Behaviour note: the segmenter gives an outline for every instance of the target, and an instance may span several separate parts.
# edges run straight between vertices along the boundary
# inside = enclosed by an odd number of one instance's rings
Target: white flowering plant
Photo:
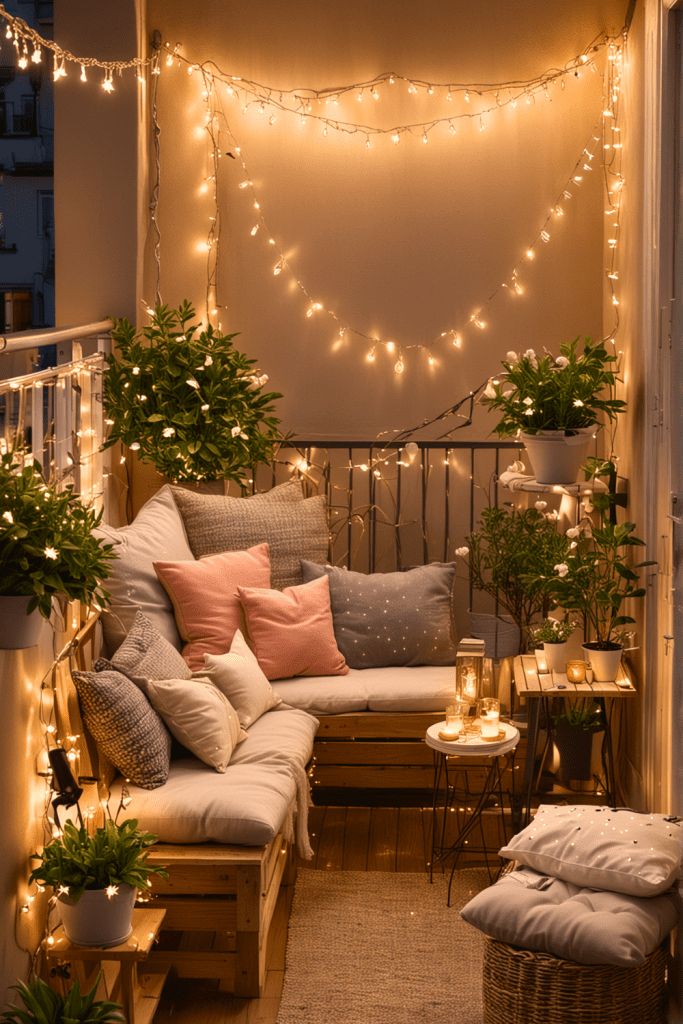
[[[264,390],[269,378],[254,367],[256,363],[233,346],[234,334],[228,335],[195,321],[195,310],[187,300],[176,309],[160,304],[152,314],[150,324],[139,333],[126,318],[117,320],[111,334],[117,346],[116,354],[108,358],[108,370],[104,379],[104,399],[110,430],[105,448],[121,441],[173,482],[212,480],[232,480],[245,485],[245,470],[259,463],[271,461],[277,444],[282,440],[272,403],[282,395]]]
[[[501,413],[502,417],[494,429],[500,437],[514,436],[520,431],[530,434],[551,430],[571,434],[600,423],[602,417],[613,421],[625,408],[627,403],[615,397],[614,392],[618,379],[618,361],[616,356],[608,351],[603,342],[594,342],[589,338],[584,339],[582,348],[578,338],[562,345],[558,357],[549,353],[537,354],[532,348],[521,354],[508,352],[500,375],[489,380],[481,399],[482,404]]]
[[[534,624],[530,630],[531,637],[535,645],[542,644],[557,644],[564,643],[570,638],[576,627],[576,622],[568,618],[565,618],[561,620],[548,616],[542,623]]]
[[[45,482],[39,466],[22,449],[3,453],[0,459],[0,596],[29,596],[28,611],[38,610],[46,618],[50,618],[53,595],[103,606],[110,600],[101,582],[109,575],[112,547],[92,535],[92,531],[100,522],[101,514],[84,505],[70,486],[59,491]]]

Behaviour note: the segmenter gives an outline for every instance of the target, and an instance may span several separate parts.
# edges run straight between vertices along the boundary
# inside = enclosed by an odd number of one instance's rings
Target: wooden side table
[[[522,655],[514,659],[514,686],[517,696],[526,702],[528,717],[528,741],[522,788],[523,801],[521,819],[515,824],[521,827],[529,822],[535,775],[534,766],[539,727],[541,706],[548,713],[548,703],[551,698],[573,699],[592,698],[601,706],[605,727],[603,747],[606,793],[606,802],[611,805],[615,803],[617,786],[614,754],[611,731],[612,719],[611,706],[607,708],[607,701],[636,698],[636,690],[622,665],[619,675],[614,682],[570,683],[564,673],[552,672],[540,672],[534,655]]]
[[[133,911],[133,931],[125,943],[112,947],[84,947],[71,944],[67,938],[61,925],[53,934],[54,944],[44,948],[48,963],[69,962],[74,965],[74,973],[83,989],[88,990],[94,983],[98,972],[102,970],[102,983],[106,988],[106,997],[122,1005],[127,1024],[150,1024],[154,1017],[168,971],[145,974],[138,974],[138,964],[146,959],[157,936],[166,912],[162,909],[139,908]],[[105,997],[98,992],[98,998]]]

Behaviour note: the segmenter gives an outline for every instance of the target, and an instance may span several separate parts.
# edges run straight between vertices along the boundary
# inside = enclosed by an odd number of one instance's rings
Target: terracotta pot
[[[83,946],[111,947],[123,943],[132,932],[132,914],[137,892],[135,888],[126,884],[120,884],[116,895],[108,897],[105,890],[85,890],[78,900],[74,901],[65,896],[60,897],[59,901],[63,926],[68,939],[75,945]]]
[[[37,610],[27,614],[27,607],[30,597],[24,596],[0,596],[0,649],[8,650],[29,648],[38,645],[46,621]]]
[[[521,434],[537,482],[545,484],[568,484],[576,482],[589,451],[595,427],[582,429],[571,435],[566,435],[561,431],[542,431],[536,434]]]
[[[601,646],[596,646],[596,642],[592,641],[583,645],[584,658],[589,663],[593,671],[594,681],[615,681],[619,670],[623,649],[621,645],[613,643]]]

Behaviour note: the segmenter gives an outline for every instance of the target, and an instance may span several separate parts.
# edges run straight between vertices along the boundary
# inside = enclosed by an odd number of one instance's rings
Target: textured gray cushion
[[[172,679],[190,679],[191,671],[181,655],[159,632],[150,620],[139,611],[134,620],[133,625],[126,638],[116,651],[111,660],[112,667],[127,676],[145,691],[147,680]]]
[[[171,602],[153,568],[153,561],[170,561],[193,560],[182,521],[168,485],[164,485],[140,510],[132,524],[119,529],[103,524],[94,533],[114,546],[114,560],[105,586],[111,595],[111,603],[102,616],[102,621],[106,653],[111,655],[123,641],[134,620],[137,610],[143,611],[170,643],[179,649],[180,643]]]
[[[642,963],[659,945],[675,925],[678,919],[677,896],[670,894],[647,898],[638,898],[610,892],[595,891],[537,873],[527,867],[512,872],[478,894],[462,909],[461,914],[466,921],[496,939],[527,949],[548,953],[556,957],[584,964],[605,964],[628,967]]]
[[[434,563],[402,572],[367,574],[302,561],[302,569],[305,582],[327,574],[330,581],[331,602],[336,640],[339,648],[351,668],[430,665],[446,665],[454,663],[455,650],[451,633],[450,599],[455,572],[455,563]]]
[[[169,773],[171,741],[163,722],[139,688],[126,676],[116,671],[106,670],[98,672],[72,672],[86,727],[107,759],[118,769],[125,778],[146,789],[153,789],[165,783]]]
[[[196,558],[228,551],[243,550],[263,542],[269,543],[273,588],[280,589],[302,583],[301,558],[321,562],[328,556],[329,534],[326,511],[326,501],[323,495],[304,499],[299,482],[290,481],[264,493],[245,498],[198,494],[178,487],[172,488],[174,498],[181,515],[192,551]]]

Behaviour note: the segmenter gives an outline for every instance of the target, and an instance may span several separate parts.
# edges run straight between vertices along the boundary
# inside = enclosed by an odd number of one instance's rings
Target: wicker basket
[[[668,958],[667,947],[663,945],[646,959],[643,964],[629,968],[603,965],[583,965],[553,957],[547,954],[520,949],[488,938],[484,955],[483,982],[485,1024],[665,1024],[666,986]]]

